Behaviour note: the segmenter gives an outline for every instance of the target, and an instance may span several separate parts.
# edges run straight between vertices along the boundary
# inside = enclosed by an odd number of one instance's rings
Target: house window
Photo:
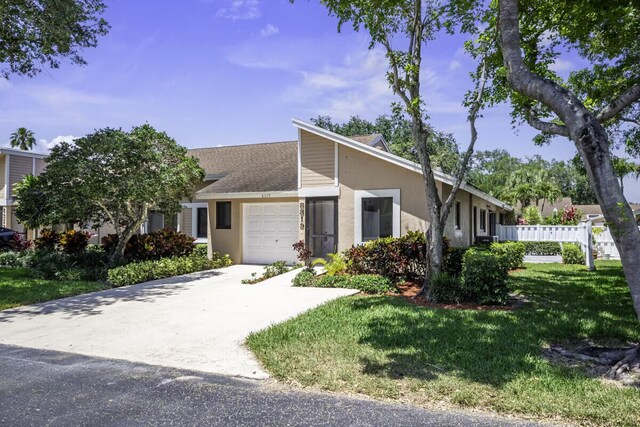
[[[216,229],[231,229],[231,202],[216,202]]]
[[[482,231],[486,231],[486,212],[484,209],[480,209],[480,230]]]
[[[364,242],[383,237],[391,237],[393,234],[393,197],[379,197],[375,198],[362,198],[362,239]]]
[[[459,230],[461,227],[461,203],[458,201],[456,201],[455,206],[455,228]]]
[[[207,226],[207,212],[208,212],[207,208],[197,208],[197,223],[196,238],[206,238],[208,233]]]
[[[151,233],[160,230],[164,228],[164,214],[159,211],[150,211],[148,217],[148,221],[147,228],[146,232]]]

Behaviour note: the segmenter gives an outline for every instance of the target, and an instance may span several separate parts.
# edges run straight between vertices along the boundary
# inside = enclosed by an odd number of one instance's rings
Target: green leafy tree
[[[150,209],[159,209],[169,215],[178,212],[181,201],[189,198],[205,174],[194,157],[188,156],[186,148],[179,145],[164,132],[159,132],[147,124],[134,128],[129,132],[107,128],[78,139],[71,143],[64,142],[53,148],[47,160],[47,169],[37,178],[24,183],[25,189],[18,192],[17,202],[19,207],[17,214],[18,219],[33,226],[48,223],[92,223],[95,227],[107,222],[115,226],[118,242],[112,256],[112,262],[117,263],[122,259],[126,244],[146,220]],[[40,193],[48,197],[40,201],[45,206],[35,206],[34,200]]]
[[[58,68],[62,59],[66,59],[73,63],[82,65],[86,63],[80,53],[81,49],[97,46],[98,37],[106,34],[110,27],[102,17],[106,7],[102,0],[4,0],[0,6],[0,76],[7,78],[12,74],[33,76],[41,71],[43,67]]]
[[[492,102],[510,102],[514,121],[527,123],[540,132],[535,142],[546,143],[556,136],[570,140],[576,148],[619,251],[636,312],[640,320],[640,270],[636,267],[640,255],[640,231],[618,181],[610,153],[612,144],[611,127],[637,108],[640,97],[640,45],[640,5],[637,1],[621,0],[600,1],[582,0],[563,2],[552,0],[495,0],[485,10],[486,2],[455,0],[453,11],[469,19],[482,18],[486,25],[482,38],[493,42],[487,59],[488,91]],[[553,66],[567,50],[580,58],[581,69],[564,78],[555,71]],[[636,356],[637,348],[632,353],[623,354],[612,370],[614,376]],[[476,53],[487,57],[487,50]]]
[[[19,150],[28,151],[32,149],[36,142],[33,132],[24,127],[21,127],[11,134],[10,143],[11,147],[21,149]]]
[[[441,8],[438,1],[406,0],[375,2],[368,0],[320,0],[332,16],[338,17],[338,31],[344,24],[351,24],[356,31],[363,29],[367,31],[370,37],[370,47],[378,45],[385,49],[389,63],[388,80],[393,92],[399,97],[403,109],[411,123],[411,134],[424,179],[429,225],[426,235],[428,248],[427,273],[423,294],[427,294],[429,282],[433,274],[439,273],[442,268],[442,257],[444,245],[444,228],[459,189],[467,172],[477,137],[475,123],[479,111],[483,104],[484,72],[480,71],[477,76],[479,81],[474,91],[467,96],[466,104],[469,108],[468,118],[471,136],[469,145],[460,161],[456,180],[447,198],[443,200],[438,192],[432,156],[429,150],[429,141],[433,133],[427,122],[425,107],[426,102],[421,89],[423,60],[423,50],[441,29],[454,27],[458,23],[455,19],[446,21],[442,20]]]
[[[615,173],[619,180],[622,191],[624,191],[624,178],[630,175],[634,175],[637,179],[640,174],[640,165],[633,162],[626,158],[622,158],[614,156],[612,156],[612,160]]]

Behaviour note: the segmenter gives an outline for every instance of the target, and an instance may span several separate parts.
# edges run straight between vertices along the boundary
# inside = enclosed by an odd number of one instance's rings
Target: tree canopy
[[[76,64],[86,64],[80,53],[81,49],[97,46],[98,37],[107,34],[110,25],[101,17],[106,7],[103,0],[5,0],[0,3],[0,76],[6,78],[13,74],[33,76],[41,71],[43,67],[58,68],[63,57]]]
[[[133,128],[129,133],[118,129],[104,128],[71,143],[64,142],[53,148],[47,159],[47,169],[36,178],[27,177],[16,193],[18,207],[16,214],[19,220],[32,227],[62,223],[90,223],[95,227],[107,222],[115,226],[119,241],[114,258],[122,256],[125,244],[147,219],[149,210],[158,209],[168,214],[176,213],[180,208],[180,202],[190,198],[197,183],[203,179],[204,172],[198,165],[197,160],[187,154],[187,149],[179,145],[164,132],[159,132],[148,124]],[[41,198],[39,203],[34,202]]]

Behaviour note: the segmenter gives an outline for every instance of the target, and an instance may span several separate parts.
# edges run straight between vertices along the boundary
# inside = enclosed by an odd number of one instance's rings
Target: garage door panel
[[[297,203],[274,203],[244,204],[243,262],[266,264],[281,260],[294,263],[296,259],[292,246],[298,239],[298,230]]]

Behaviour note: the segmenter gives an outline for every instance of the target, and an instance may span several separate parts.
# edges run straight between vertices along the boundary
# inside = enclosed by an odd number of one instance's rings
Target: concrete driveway
[[[291,281],[297,271],[287,273],[255,285],[244,285],[239,282],[254,272],[262,273],[262,266],[237,265],[223,269],[120,288],[6,310],[0,312],[0,343],[18,346],[75,353],[213,373],[253,378],[268,378],[267,374],[242,343],[249,334],[285,320],[338,297],[354,294],[354,290],[340,289],[292,288]]]

